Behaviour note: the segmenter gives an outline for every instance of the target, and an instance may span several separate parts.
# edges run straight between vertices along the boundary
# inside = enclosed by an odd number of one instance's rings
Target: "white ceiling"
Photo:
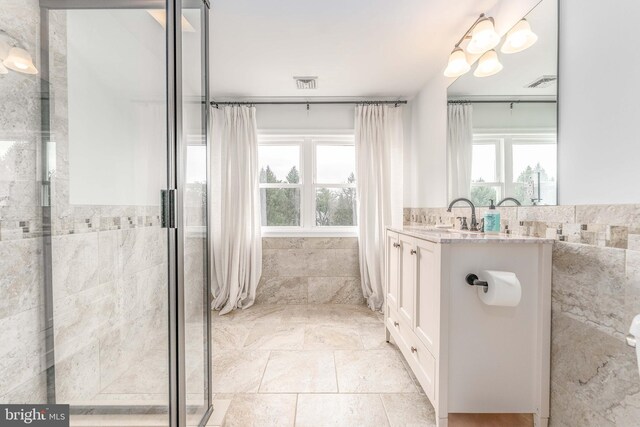
[[[526,17],[530,24],[532,29],[538,36],[538,42],[525,51],[509,55],[501,54],[497,48],[499,58],[504,67],[502,71],[492,77],[478,78],[473,75],[474,65],[470,72],[460,77],[449,86],[448,93],[449,98],[481,99],[504,98],[514,99],[555,98],[557,89],[555,83],[546,88],[529,88],[525,87],[543,75],[557,75],[557,45],[558,41],[557,0],[542,0]]]
[[[432,75],[443,72],[448,54],[457,40],[480,13],[489,10],[498,4],[499,0],[337,0],[310,1],[306,0],[213,0],[211,9],[210,70],[212,95],[219,99],[229,97],[275,97],[310,96],[333,97],[409,97],[415,94]],[[309,91],[296,90],[293,76],[319,76],[317,90]]]

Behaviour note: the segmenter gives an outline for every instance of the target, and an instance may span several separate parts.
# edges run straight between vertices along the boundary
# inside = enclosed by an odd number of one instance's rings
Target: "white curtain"
[[[448,105],[448,122],[447,145],[448,173],[449,195],[450,199],[461,197],[469,198],[470,194],[473,139],[472,105],[467,103],[453,103]]]
[[[255,107],[241,106],[226,106],[211,109],[211,134],[210,165],[211,172],[210,199],[210,224],[212,247],[211,253],[213,308],[225,314],[237,308],[245,308],[251,306],[254,302],[256,290],[261,274],[262,249],[257,146],[257,133]]]
[[[356,107],[355,122],[355,135],[359,236],[359,260],[363,293],[371,310],[381,310],[384,303],[384,252],[386,227],[402,225],[403,136],[402,119],[402,107],[383,105],[364,105]]]

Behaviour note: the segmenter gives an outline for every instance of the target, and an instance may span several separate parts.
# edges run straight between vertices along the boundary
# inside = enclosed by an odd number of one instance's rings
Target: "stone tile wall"
[[[279,237],[263,238],[263,271],[261,280],[257,289],[256,303],[263,304],[363,304],[364,300],[360,283],[358,248],[358,241],[356,237],[336,238],[303,237],[299,238]]]
[[[633,316],[640,313],[640,205],[587,205],[583,206],[500,207],[502,229],[513,234],[554,238],[552,289],[552,353],[551,426],[600,427],[630,427],[640,425],[640,382],[634,349],[626,345],[624,339]],[[461,216],[470,216],[470,209],[461,207],[448,214],[444,208],[408,208],[404,209],[405,225],[432,226],[439,223],[458,223],[455,218]],[[480,208],[478,214],[480,219],[486,208]]]

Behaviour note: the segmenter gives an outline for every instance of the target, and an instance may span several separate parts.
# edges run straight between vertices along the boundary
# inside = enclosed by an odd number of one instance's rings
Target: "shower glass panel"
[[[205,77],[206,54],[204,42],[207,31],[206,13],[209,11],[201,0],[184,0],[183,4],[182,61],[182,99],[183,163],[185,174],[183,194],[184,256],[185,345],[187,421],[190,423],[201,419],[209,407],[209,316],[209,293],[207,275],[207,218],[206,213],[207,177],[206,105],[207,101],[206,89],[207,85]]]
[[[51,159],[55,158],[55,169],[49,165],[52,191],[51,225],[52,235],[51,258],[56,402],[71,404],[72,423],[81,424],[97,407],[106,420],[113,416],[106,408],[132,414],[154,413],[155,422],[168,426],[169,390],[168,246],[167,231],[160,224],[160,190],[167,187],[167,115],[166,38],[163,9],[99,9],[49,10],[48,15],[48,41],[50,112]]]
[[[70,425],[182,426],[203,424],[211,409],[207,261],[206,184],[206,117],[203,112],[206,95],[206,10],[201,1],[173,0],[41,0],[37,2],[11,0],[0,8],[0,57],[10,48],[20,48],[23,62],[12,68],[0,67],[0,343],[0,404],[70,404]],[[179,196],[177,230],[161,227],[160,191],[177,185]],[[166,3],[183,7],[181,38],[168,33]],[[185,65],[175,80],[166,74],[175,38],[176,63]],[[177,301],[184,301],[183,316],[174,316]],[[183,96],[173,102],[171,95],[174,85]],[[183,129],[181,134],[172,138],[173,129]],[[184,289],[184,300],[175,297]]]

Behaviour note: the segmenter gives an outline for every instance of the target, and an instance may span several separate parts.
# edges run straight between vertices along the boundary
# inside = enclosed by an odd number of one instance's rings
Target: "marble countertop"
[[[487,234],[476,232],[463,231],[455,229],[437,229],[433,227],[405,226],[400,227],[388,227],[389,230],[436,243],[474,243],[478,244],[489,243],[513,243],[520,244],[525,243],[534,244],[553,243],[554,239],[523,236],[516,236],[508,234]]]

